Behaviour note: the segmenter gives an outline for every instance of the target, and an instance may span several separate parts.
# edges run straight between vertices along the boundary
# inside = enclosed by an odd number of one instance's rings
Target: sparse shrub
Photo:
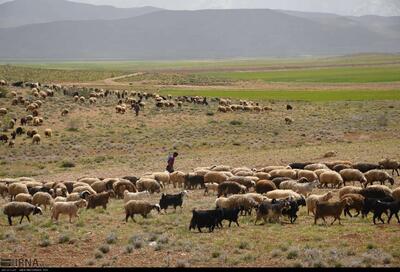
[[[48,238],[45,238],[41,240],[39,244],[40,247],[46,247],[50,245],[51,244]]]
[[[371,250],[372,249],[376,248],[376,246],[374,244],[370,243],[368,244],[367,245],[367,249]]]
[[[72,118],[74,119],[70,119],[67,125],[66,131],[70,131],[74,132],[79,131],[80,127],[82,126],[82,122],[81,119],[77,118]]]
[[[70,241],[70,238],[68,234],[61,234],[58,239],[58,243],[62,244],[65,243],[66,243]]]
[[[292,249],[288,252],[287,257],[287,259],[296,259],[298,257],[298,253],[297,249]]]
[[[11,231],[4,234],[4,240],[5,240],[10,243],[16,242],[17,240],[15,234],[15,232]]]
[[[161,244],[168,244],[169,240],[169,238],[165,236],[162,236],[158,238],[158,242]]]
[[[116,234],[112,232],[112,233],[109,234],[106,239],[107,244],[115,244],[117,242],[117,238]]]
[[[109,252],[110,250],[110,246],[107,244],[105,244],[99,247],[99,251],[100,251],[105,254]]]
[[[103,258],[103,253],[98,250],[96,250],[95,253],[95,258],[98,259]]]
[[[157,243],[158,244],[154,247],[154,251],[158,251],[162,250],[162,245]]]
[[[384,127],[388,126],[388,123],[389,121],[386,113],[383,113],[385,114],[380,115],[377,120],[378,121],[378,125],[382,127]]]
[[[215,251],[215,252],[212,253],[212,258],[218,258],[220,256],[220,252]]]
[[[272,257],[276,257],[280,256],[280,250],[279,249],[275,249],[271,251],[271,255]]]
[[[230,120],[230,125],[242,125],[242,122],[238,120],[232,120],[231,122]]]
[[[125,253],[132,253],[134,248],[133,247],[132,245],[127,245],[125,248]]]
[[[249,243],[245,241],[241,241],[238,246],[240,249],[245,249],[249,248]]]
[[[71,168],[75,167],[75,163],[70,161],[63,161],[61,164],[61,168]]]
[[[214,112],[207,112],[206,115],[209,116],[214,116]]]
[[[156,241],[158,237],[158,235],[154,233],[151,233],[149,236],[148,241],[153,242],[151,241]]]

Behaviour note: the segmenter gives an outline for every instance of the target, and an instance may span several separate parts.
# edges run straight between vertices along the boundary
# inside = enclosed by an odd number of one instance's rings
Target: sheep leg
[[[12,226],[12,220],[11,216],[8,216],[8,221],[10,226]]]
[[[130,216],[129,215],[129,214],[127,214],[125,220],[127,223]]]
[[[24,214],[21,218],[19,225],[20,224],[21,224],[25,215]]]
[[[198,227],[199,232],[201,233],[202,232],[200,227]]]
[[[390,221],[394,213],[393,213],[391,210],[390,215],[388,218],[387,223],[390,224]]]
[[[336,216],[331,224],[332,226],[333,224],[337,219]],[[340,223],[340,220],[339,221]]]
[[[400,222],[400,220],[398,214],[398,210],[397,213],[394,213],[398,221],[399,224]]]

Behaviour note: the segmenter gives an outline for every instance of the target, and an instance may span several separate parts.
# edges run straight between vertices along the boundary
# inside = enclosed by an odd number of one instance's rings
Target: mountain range
[[[400,52],[400,17],[360,16],[362,17],[341,16],[332,14],[263,9],[248,9],[180,11],[164,10],[150,7],[126,9],[77,3],[61,0],[35,0],[35,6],[30,6],[33,0],[17,0],[0,5],[0,59],[129,59],[148,60],[256,57],[287,57],[303,55],[333,55],[372,52]]]

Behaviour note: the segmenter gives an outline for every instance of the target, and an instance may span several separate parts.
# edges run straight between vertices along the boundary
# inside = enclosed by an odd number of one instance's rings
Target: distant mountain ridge
[[[0,59],[132,59],[143,60],[210,59],[244,57],[287,57],[305,55],[338,55],[358,53],[377,52],[387,53],[400,52],[400,17],[383,17],[375,16],[347,17],[330,14],[294,12],[264,9],[238,9],[240,10],[157,11],[129,18],[101,20],[60,21],[0,29]]]
[[[101,19],[110,20],[126,18],[138,16],[161,10],[162,9],[151,7],[129,8],[117,8],[110,6],[100,6],[73,2],[62,0],[16,0],[14,1],[5,3],[0,5],[0,28],[13,27],[32,24],[60,21],[94,20]]]

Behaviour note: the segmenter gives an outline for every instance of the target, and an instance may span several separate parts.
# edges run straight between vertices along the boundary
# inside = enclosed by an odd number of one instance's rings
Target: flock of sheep
[[[400,207],[400,186],[392,190],[385,184],[386,182],[393,186],[395,179],[384,170],[390,170],[398,175],[399,161],[384,159],[377,164],[361,163],[353,163],[349,161],[339,161],[320,163],[294,163],[284,166],[268,166],[256,169],[244,167],[234,168],[222,165],[196,168],[190,173],[176,171],[172,173],[164,172],[145,173],[142,177],[128,176],[120,178],[105,178],[83,177],[74,181],[38,182],[32,178],[0,179],[0,193],[3,198],[9,198],[10,202],[4,206],[3,211],[12,226],[12,217],[21,216],[20,222],[31,214],[41,214],[51,206],[51,219],[58,220],[61,214],[68,215],[71,222],[81,208],[93,209],[99,206],[106,209],[111,198],[122,199],[126,222],[136,214],[146,217],[153,210],[167,210],[169,206],[182,207],[185,196],[189,195],[190,190],[204,190],[204,194],[217,193],[214,207],[209,210],[194,209],[189,229],[207,227],[212,232],[215,227],[222,226],[221,221],[229,220],[229,226],[233,222],[239,225],[238,220],[239,215],[251,215],[252,210],[256,210],[255,224],[260,220],[282,222],[282,216],[288,216],[291,223],[295,223],[300,206],[306,206],[308,214],[314,214],[314,223],[321,218],[324,222],[326,217],[332,217],[340,222],[342,214],[352,216],[350,211],[354,210],[366,217],[369,212],[373,212],[373,223],[377,219],[383,222],[382,214],[388,214],[388,224],[394,215],[400,224],[398,214]],[[173,194],[162,193],[167,187],[182,188],[180,193]],[[155,193],[161,193],[159,203],[152,203],[149,196]],[[315,188],[331,188],[327,193],[315,194]],[[381,183],[374,186],[374,182]]]
[[[115,108],[116,113],[123,114],[134,107],[136,103],[142,110],[152,98],[155,107],[160,108],[167,108],[182,107],[184,103],[189,103],[210,106],[206,97],[194,96],[179,96],[174,98],[170,95],[164,96],[154,93],[136,91],[116,90],[70,86],[64,86],[57,84],[46,84],[25,82],[19,81],[11,84],[15,90],[10,92],[11,98],[11,103],[10,107],[4,107],[0,108],[0,117],[8,116],[9,121],[4,122],[0,121],[0,125],[3,132],[0,136],[0,142],[7,143],[9,147],[15,146],[16,137],[25,134],[32,139],[32,144],[40,144],[42,137],[37,128],[44,125],[44,120],[41,110],[43,104],[57,93],[61,93],[65,96],[73,96],[73,103],[86,104],[93,105],[97,103],[99,99],[106,99],[112,97],[117,99],[117,104]],[[243,111],[254,112],[269,111],[273,108],[266,106],[264,107],[255,102],[242,100],[235,104],[229,99],[217,98],[213,98],[209,101],[218,103],[218,112]],[[17,117],[14,111],[14,107],[22,107],[27,114]],[[52,137],[53,132],[51,128],[46,128],[43,132],[46,137]],[[61,110],[61,116],[67,116],[71,111],[67,106]],[[285,119],[286,124],[291,124],[294,120],[288,116]],[[20,92],[17,88],[30,89],[29,91]],[[6,81],[2,79],[2,85],[9,85]],[[292,106],[288,105],[286,109],[291,110]],[[7,130],[12,130],[10,134],[6,134]]]

